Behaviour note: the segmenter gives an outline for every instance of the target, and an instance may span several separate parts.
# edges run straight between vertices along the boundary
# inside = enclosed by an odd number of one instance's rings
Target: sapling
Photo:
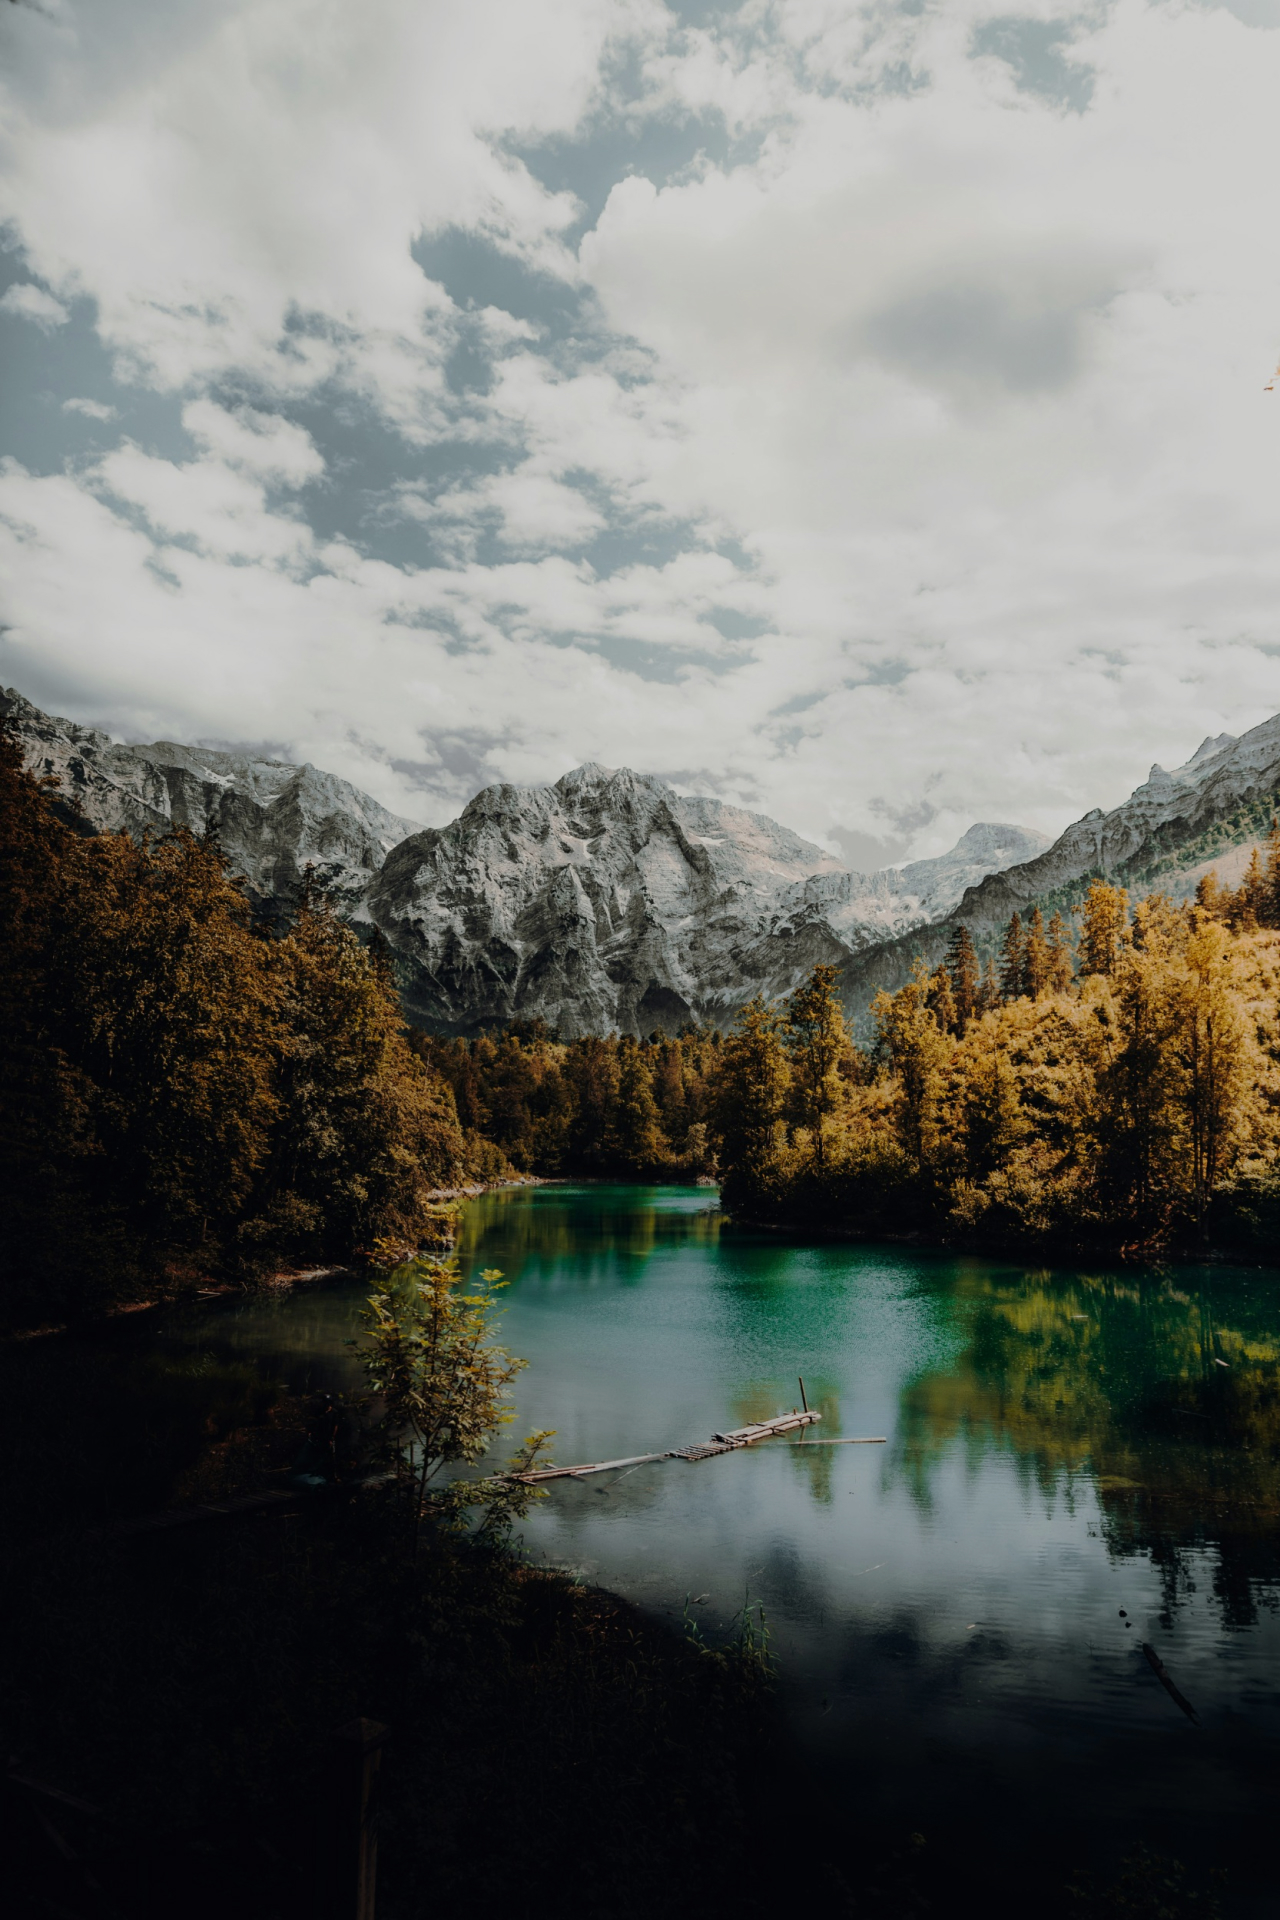
[[[423,1252],[381,1274],[362,1314],[361,1360],[369,1383],[382,1402],[381,1449],[408,1498],[415,1547],[421,1523],[428,1513],[447,1524],[461,1525],[476,1507],[484,1508],[476,1530],[482,1537],[499,1538],[540,1492],[505,1474],[442,1481],[438,1476],[451,1465],[472,1466],[488,1452],[498,1430],[513,1419],[510,1386],[526,1364],[497,1343],[495,1297],[504,1284],[499,1270],[485,1270],[466,1292],[457,1259]],[[531,1434],[511,1467],[523,1473],[543,1457],[551,1433]]]

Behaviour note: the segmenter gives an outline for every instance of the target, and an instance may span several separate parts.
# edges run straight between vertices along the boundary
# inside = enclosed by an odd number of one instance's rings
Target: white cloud
[[[965,0],[912,14],[869,0],[774,0],[687,30],[653,0],[241,1],[220,9],[126,4],[112,14],[69,0],[57,21],[0,16],[9,54],[0,189],[32,269],[60,295],[92,298],[102,340],[135,385],[177,394],[194,455],[164,459],[134,438],[94,465],[46,478],[12,466],[0,482],[14,680],[78,688],[83,710],[170,734],[282,739],[413,814],[442,818],[473,777],[551,778],[581,758],[632,762],[722,790],[816,835],[910,817],[917,852],[933,851],[978,816],[1056,827],[1222,728],[1238,731],[1280,706],[1280,560],[1273,531],[1279,396],[1261,393],[1280,344],[1280,268],[1269,245],[1280,44],[1255,0],[1228,9],[1118,0],[1104,9],[1028,9],[1054,38],[1041,71],[999,56],[999,0]],[[575,130],[634,141],[690,112],[705,116],[704,152],[679,173],[624,173],[579,244],[577,203],[535,154],[548,138],[557,167]],[[436,285],[414,259],[416,241],[450,228],[559,284],[561,320],[484,280]],[[415,518],[443,564],[393,566],[362,549],[360,531]],[[297,499],[353,502],[344,540],[310,528]],[[374,479],[356,467],[352,426],[373,413],[382,434]],[[456,355],[479,356],[484,376],[462,385]]]
[[[68,310],[63,304],[42,288],[30,282],[12,284],[0,298],[0,310],[28,319],[45,331],[65,324],[69,318]]]
[[[114,406],[85,397],[74,396],[62,401],[62,411],[78,414],[104,423],[115,420],[118,416],[118,410]]]

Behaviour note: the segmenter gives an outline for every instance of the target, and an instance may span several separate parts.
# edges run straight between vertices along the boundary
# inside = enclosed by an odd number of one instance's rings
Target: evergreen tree
[[[928,1005],[941,1032],[955,1035],[959,1030],[959,1020],[949,971],[943,967],[933,972],[928,993]]]
[[[983,1178],[1004,1165],[1023,1132],[1016,1079],[1005,1048],[995,1045],[982,1050],[965,1079],[962,1103],[962,1121],[966,1173],[973,1178]]]
[[[1227,937],[1222,927],[1205,917],[1198,919],[1187,946],[1181,1048],[1185,1077],[1184,1101],[1189,1129],[1191,1198],[1194,1216],[1202,1221],[1242,1122],[1245,1093],[1244,1031],[1240,1011],[1231,990],[1231,973]]]
[[[950,977],[957,1031],[962,1034],[980,1009],[981,981],[977,958],[968,928],[962,924],[953,932],[945,963]]]
[[[1026,992],[1026,944],[1020,915],[1016,911],[1007,925],[1001,949],[1000,984],[1001,998],[1006,1001],[1016,1000]]]

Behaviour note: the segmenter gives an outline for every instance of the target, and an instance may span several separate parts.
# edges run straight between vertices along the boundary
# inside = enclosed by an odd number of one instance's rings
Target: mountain
[[[489,786],[447,827],[426,830],[391,814],[350,784],[308,766],[178,745],[120,746],[97,730],[45,714],[11,690],[0,701],[17,726],[30,768],[59,776],[61,804],[75,803],[88,830],[163,831],[174,825],[214,831],[261,912],[286,913],[309,863],[357,928],[381,931],[392,947],[407,1015],[429,1029],[464,1033],[538,1016],[568,1036],[604,1031],[673,1030],[688,1021],[725,1025],[756,992],[771,1000],[790,991],[819,961],[839,965],[947,914],[977,881],[1041,851],[1046,837],[1012,826],[976,825],[947,855],[868,875],[849,871],[828,853],[767,818],[711,798],[681,796],[654,776],[588,764],[547,787]]]
[[[119,745],[99,730],[44,713],[11,688],[0,692],[0,710],[16,723],[28,767],[38,775],[57,775],[61,803],[79,803],[80,817],[92,831],[162,832],[183,825],[199,835],[213,828],[234,870],[244,878],[257,908],[281,912],[293,900],[307,864],[344,907],[356,906],[391,848],[419,829],[419,824],[392,814],[347,781],[305,765],[161,742],[149,745]]]
[[[392,851],[359,912],[382,931],[396,954],[409,1015],[432,1029],[463,1032],[538,1015],[567,1035],[606,1031],[673,1030],[689,1020],[722,1025],[757,991],[770,998],[791,990],[817,962],[842,963],[853,950],[944,910],[999,859],[1032,851],[1044,838],[1016,828],[974,828],[949,856],[870,876],[848,872],[831,856],[765,817],[709,798],[684,797],[653,776],[589,764],[545,788],[489,787],[449,827],[422,832]]]
[[[966,924],[982,952],[1015,912],[1070,910],[1079,904],[1091,878],[1100,877],[1127,888],[1135,898],[1158,889],[1176,898],[1188,898],[1200,877],[1213,867],[1224,882],[1238,880],[1251,847],[1267,832],[1272,811],[1280,802],[1280,716],[1274,716],[1239,738],[1225,734],[1205,739],[1190,760],[1171,772],[1156,764],[1128,799],[1107,813],[1095,808],[1071,825],[1041,854],[986,875],[965,888],[959,902],[931,923],[852,954],[842,972],[842,990],[849,1013],[860,1022],[876,989],[900,986],[918,952],[936,964],[958,925]]]

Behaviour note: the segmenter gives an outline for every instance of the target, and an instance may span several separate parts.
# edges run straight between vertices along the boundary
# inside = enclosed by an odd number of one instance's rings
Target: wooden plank
[[[527,1473],[518,1473],[506,1476],[525,1484],[531,1484],[563,1478],[576,1477],[653,1462],[672,1457],[669,1449],[607,1461],[576,1466],[536,1469]]]
[[[868,1444],[887,1444],[886,1437],[843,1437],[821,1438],[810,1440],[806,1439],[793,1444],[797,1448],[804,1448],[816,1446]]]
[[[738,1429],[715,1433],[714,1439],[732,1445],[749,1445],[758,1440],[807,1426],[821,1419],[821,1414],[814,1411],[795,1412],[767,1421],[753,1423]]]
[[[751,1445],[760,1440],[808,1426],[820,1420],[822,1415],[814,1410],[794,1411],[769,1421],[757,1422],[736,1430],[715,1434],[710,1443],[695,1443],[685,1447],[607,1461],[562,1467],[553,1466],[524,1473],[514,1473],[502,1477],[530,1485],[571,1478],[580,1478],[590,1474],[674,1458],[694,1462]]]

